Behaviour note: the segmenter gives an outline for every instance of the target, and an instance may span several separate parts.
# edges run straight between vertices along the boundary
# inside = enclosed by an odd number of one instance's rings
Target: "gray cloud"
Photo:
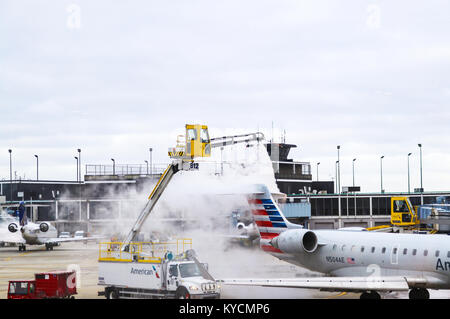
[[[2,1],[0,11],[0,107],[2,111],[0,177],[9,177],[8,147],[14,149],[15,170],[33,177],[33,153],[42,155],[42,177],[69,179],[78,146],[83,149],[83,162],[107,164],[112,156],[123,162],[142,162],[147,158],[149,145],[155,148],[155,161],[167,161],[166,151],[175,141],[177,132],[181,133],[186,122],[196,121],[209,124],[212,134],[231,129],[253,131],[259,127],[270,133],[271,122],[287,131],[288,141],[301,146],[292,153],[301,160],[321,161],[322,177],[334,176],[335,145],[342,144],[344,180],[350,180],[351,157],[368,158],[359,164],[359,176],[365,190],[377,190],[378,156],[386,154],[386,189],[401,190],[405,187],[398,174],[404,171],[404,155],[411,151],[417,152],[417,143],[424,143],[424,160],[429,188],[447,189],[450,176],[448,163],[450,104],[450,47],[448,39],[450,4],[437,0],[425,3],[418,1],[349,1],[344,3],[303,1],[169,1],[135,1],[124,3],[105,1]],[[72,3],[80,8],[80,29],[68,28],[69,8]],[[399,158],[390,163],[388,157]]]

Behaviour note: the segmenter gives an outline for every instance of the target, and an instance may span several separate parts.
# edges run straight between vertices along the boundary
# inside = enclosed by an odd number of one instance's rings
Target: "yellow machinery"
[[[172,252],[178,255],[192,248],[192,239],[181,238],[183,239],[178,239],[168,242],[146,242],[130,243],[130,248],[128,252],[123,251],[123,242],[101,242],[99,248],[99,261],[122,262],[131,262],[135,261],[140,262],[161,263],[164,257],[167,252]]]
[[[211,148],[220,147],[242,143],[248,143],[252,141],[262,141],[264,137],[263,133],[259,132],[214,138],[209,138],[208,126],[197,124],[185,124],[185,135],[179,135],[177,139],[177,145],[173,148],[169,148],[168,155],[173,159],[181,159],[185,161],[192,161],[196,158],[203,157],[211,157]]]
[[[158,181],[150,195],[147,203],[142,211],[137,218],[129,233],[125,238],[120,250],[129,251],[129,246],[136,236],[148,216],[151,212],[174,175],[181,170],[195,170],[199,169],[199,163],[194,162],[195,158],[210,157],[212,148],[238,144],[239,143],[249,143],[253,141],[260,141],[264,140],[264,135],[260,132],[221,137],[210,139],[207,126],[198,124],[186,124],[185,129],[185,136],[178,136],[177,140],[177,144],[175,148],[169,148],[168,154],[172,158],[172,162],[164,172]]]
[[[211,157],[211,141],[209,137],[208,128],[206,125],[192,124],[185,124],[186,131],[184,145],[182,140],[179,135],[177,142],[177,146],[174,148],[169,148],[169,156],[172,158],[183,158],[185,159],[197,157]]]
[[[419,220],[418,218],[416,209],[412,205],[408,197],[391,197],[391,224],[395,226],[405,227],[410,226],[414,226],[419,224]]]

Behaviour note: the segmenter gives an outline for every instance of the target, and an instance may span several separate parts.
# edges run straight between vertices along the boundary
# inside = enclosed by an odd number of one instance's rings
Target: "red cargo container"
[[[76,287],[76,272],[58,271],[53,272],[39,273],[35,274],[35,280],[9,281],[8,292],[8,299],[33,299],[56,298],[67,298],[71,297],[74,298],[73,295],[77,294]]]

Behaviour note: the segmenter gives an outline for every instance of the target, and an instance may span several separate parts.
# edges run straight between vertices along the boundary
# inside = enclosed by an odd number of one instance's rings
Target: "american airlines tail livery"
[[[326,291],[357,292],[361,293],[361,299],[372,298],[379,299],[381,291],[409,291],[410,299],[429,299],[428,289],[450,289],[450,235],[433,235],[381,233],[357,230],[309,230],[287,221],[265,185],[257,185],[257,191],[248,200],[261,238],[260,245],[263,250],[284,261],[327,275],[322,277],[284,279],[224,279],[222,283],[233,285],[250,285],[274,287],[291,287],[320,289]]]

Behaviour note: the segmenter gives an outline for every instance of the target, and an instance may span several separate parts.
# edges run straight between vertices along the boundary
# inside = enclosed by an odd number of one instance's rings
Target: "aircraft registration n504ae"
[[[361,292],[361,298],[380,298],[380,291],[409,291],[410,299],[429,299],[428,289],[450,289],[450,235],[434,235],[383,233],[353,230],[308,230],[287,221],[265,185],[258,185],[257,192],[248,200],[261,237],[260,245],[263,250],[284,261],[326,274],[328,277],[319,277],[284,279],[223,279],[223,284],[236,285],[251,285],[272,287],[311,288],[329,291],[352,292]]]

